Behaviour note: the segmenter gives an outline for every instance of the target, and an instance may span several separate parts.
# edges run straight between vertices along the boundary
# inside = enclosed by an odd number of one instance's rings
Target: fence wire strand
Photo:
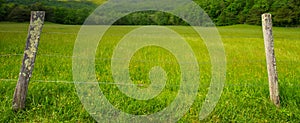
[[[131,86],[135,86],[144,87],[149,85],[147,84],[130,84],[118,82],[84,82],[65,81],[63,81],[65,80],[31,80],[30,83],[49,83],[47,84],[54,83],[72,84],[91,84],[108,85],[114,85]],[[245,83],[225,83],[224,85],[225,87],[238,86],[243,86],[241,87],[248,86],[255,86],[253,87],[260,86],[268,86],[268,83],[250,83],[246,81],[243,82]],[[17,79],[0,79],[0,83],[3,82],[11,83],[15,83],[19,80]],[[282,83],[285,86],[289,85],[290,86],[296,87],[300,87],[300,84]],[[180,84],[166,84],[166,86],[176,87],[180,87]],[[208,84],[200,84],[200,86],[206,85],[210,85]],[[155,86],[162,86],[159,84]]]
[[[147,84],[126,84],[118,82],[78,82],[62,80],[31,80],[31,82],[36,83],[67,83],[72,84],[76,83],[85,84],[96,84],[94,83],[105,85],[118,85],[137,86],[144,86]],[[264,59],[259,59],[257,60],[231,60],[233,61],[228,60],[227,63],[228,64],[243,63],[258,63],[265,64],[266,60]],[[266,84],[260,84],[242,83],[234,83],[236,84],[230,83],[225,83],[225,86],[257,86],[268,85]],[[54,54],[37,54],[38,56],[46,57],[69,58],[76,58],[73,56],[64,55]],[[0,54],[0,57],[5,57],[22,56],[25,54]],[[0,78],[0,81],[3,82],[17,82],[18,80],[19,79],[14,79]],[[295,63],[299,63],[299,61],[287,60],[276,60],[277,63],[284,62]],[[138,62],[142,62],[149,63],[153,62],[158,63],[157,61],[143,60],[133,60],[131,61]],[[108,58],[95,58],[96,61],[111,61],[112,59]],[[163,61],[163,63],[173,63],[175,64],[177,62],[167,61]],[[210,61],[206,62],[199,62],[199,64],[210,64]],[[292,86],[299,86],[300,88],[300,84],[295,84]],[[114,60],[119,60],[121,61],[125,59],[113,59]],[[169,83],[169,86],[181,86],[179,85],[170,85]],[[189,64],[191,62],[185,62],[185,64]]]
[[[247,63],[245,62],[250,63],[264,63],[267,61],[264,59],[259,59],[255,60],[251,59],[253,60],[229,60],[225,62],[230,63]],[[37,56],[48,57],[66,58],[77,58],[88,59],[92,59],[92,58],[80,57],[71,56],[63,55],[44,54],[37,54]],[[94,59],[97,61],[109,61],[114,60],[119,61],[123,61],[126,59],[121,59],[115,58],[117,59],[105,58],[93,58]],[[25,54],[0,54],[0,57],[5,57],[18,56],[22,56]],[[290,60],[282,60],[276,59],[276,62],[284,62],[299,63],[300,61]],[[143,63],[150,62],[156,62],[158,61],[142,60],[133,60],[131,61],[138,62],[145,62]],[[201,61],[203,62],[199,62],[199,64],[208,64],[206,63],[210,64],[210,61],[205,62]],[[171,62],[174,63],[171,61],[162,61],[162,63],[167,63]],[[193,62],[183,62],[187,64],[191,63]]]

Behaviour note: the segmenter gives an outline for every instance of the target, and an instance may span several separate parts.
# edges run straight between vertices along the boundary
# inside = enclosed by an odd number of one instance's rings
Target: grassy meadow
[[[199,114],[203,102],[208,91],[211,77],[210,72],[211,65],[208,52],[204,43],[199,36],[195,34],[192,28],[184,26],[166,26],[183,36],[192,48],[198,61],[200,69],[200,77],[201,81],[196,99],[191,107],[188,111],[179,121],[180,122],[292,122],[300,122],[300,28],[284,28],[274,27],[275,52],[277,59],[277,68],[279,77],[281,108],[276,108],[269,100],[269,91],[263,38],[261,26],[239,25],[232,26],[218,27],[225,48],[227,63],[227,69],[225,86],[222,95],[213,112],[204,121],[199,121]],[[40,41],[37,57],[27,96],[26,108],[24,111],[14,112],[11,107],[14,90],[18,77],[25,45],[27,34],[28,24],[1,22],[0,28],[0,122],[96,122],[85,109],[78,98],[75,86],[72,82],[72,55],[74,45],[80,26],[45,23]],[[143,85],[141,88],[149,87],[150,81],[147,76],[152,67],[160,66],[166,71],[168,78],[166,81],[166,86],[158,97],[145,101],[141,101],[130,98],[118,90],[117,86],[109,83],[113,82],[111,71],[111,57],[115,46],[122,37],[140,26],[112,26],[104,36],[97,49],[95,65],[97,79],[101,88],[109,101],[117,108],[127,113],[139,115],[151,114],[162,110],[172,102],[178,93],[180,82],[180,67],[174,56],[168,51],[158,47],[145,47],[135,53],[130,62],[130,76],[134,84]]]

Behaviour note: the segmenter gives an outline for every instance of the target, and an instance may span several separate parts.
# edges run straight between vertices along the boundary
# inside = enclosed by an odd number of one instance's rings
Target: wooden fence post
[[[31,14],[30,25],[29,27],[27,40],[25,49],[24,53],[24,57],[22,63],[21,70],[20,70],[18,82],[15,89],[12,108],[15,110],[20,110],[24,108],[25,108],[25,103],[28,87],[29,82],[33,69],[37,51],[41,32],[42,32],[43,23],[44,23],[45,12],[43,11],[32,11]]]
[[[262,22],[264,39],[266,55],[267,64],[268,74],[269,83],[270,97],[271,100],[278,108],[280,105],[279,89],[278,84],[278,77],[276,69],[276,62],[274,50],[274,44],[272,30],[272,15],[268,13],[262,15]]]

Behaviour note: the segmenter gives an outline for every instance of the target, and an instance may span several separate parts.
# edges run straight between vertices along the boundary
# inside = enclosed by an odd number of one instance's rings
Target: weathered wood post
[[[262,24],[263,28],[264,40],[266,55],[267,65],[269,82],[270,98],[273,103],[278,107],[280,106],[279,88],[278,85],[278,77],[276,69],[276,62],[274,48],[274,44],[272,30],[272,15],[268,13],[262,15]]]
[[[31,14],[30,25],[29,27],[27,40],[25,49],[24,53],[24,57],[22,63],[21,70],[20,70],[18,82],[15,89],[12,108],[15,110],[20,110],[24,108],[25,108],[25,103],[28,87],[29,82],[33,69],[37,51],[40,37],[44,21],[45,13],[44,11],[32,11]]]

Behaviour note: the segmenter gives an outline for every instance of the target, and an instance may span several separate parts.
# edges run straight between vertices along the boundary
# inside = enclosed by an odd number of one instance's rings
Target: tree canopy
[[[238,24],[244,24],[259,25],[261,22],[261,14],[268,12],[273,15],[274,23],[275,26],[300,26],[300,0],[193,0],[208,14],[215,24],[220,26]],[[46,11],[46,21],[63,24],[82,24],[89,15],[101,4],[107,0],[104,0],[32,0],[0,0],[0,21],[10,21],[23,22],[29,20],[30,11],[34,11],[39,10]],[[130,14],[118,20],[113,24],[126,25],[187,25],[187,23],[181,19],[171,14],[157,11],[144,11]],[[110,13],[113,17],[113,12]],[[105,21],[105,17],[104,19],[101,21]]]

